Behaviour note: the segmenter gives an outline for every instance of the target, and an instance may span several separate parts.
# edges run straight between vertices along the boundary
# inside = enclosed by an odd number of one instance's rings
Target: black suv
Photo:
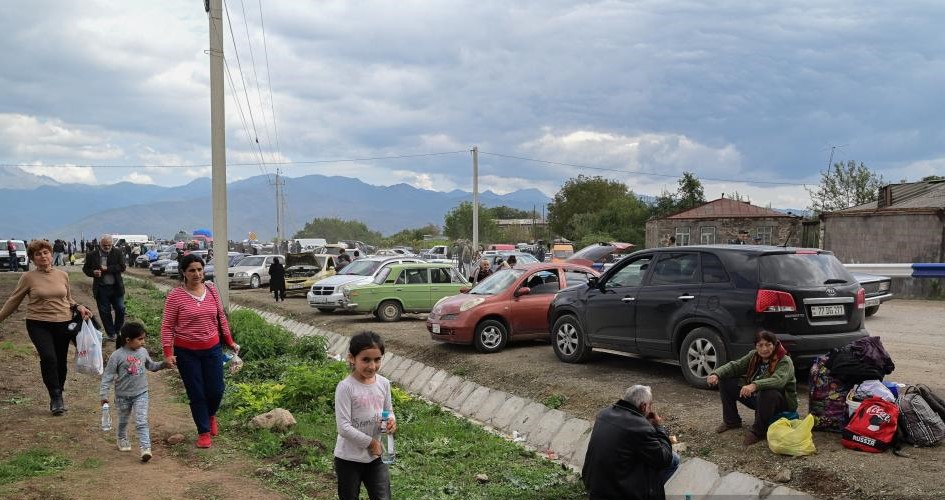
[[[830,252],[814,249],[801,249],[765,246],[715,245],[657,248],[638,251],[622,259],[596,280],[558,292],[549,309],[552,347],[560,360],[575,363],[587,360],[593,348],[617,350],[652,357],[678,359],[685,377],[691,385],[706,388],[705,377],[715,368],[752,350],[756,331],[764,329],[776,333],[790,353],[797,369],[808,367],[816,356],[869,334],[864,329],[865,290]]]

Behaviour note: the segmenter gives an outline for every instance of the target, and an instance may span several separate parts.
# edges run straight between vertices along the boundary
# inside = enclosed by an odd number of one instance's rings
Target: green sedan
[[[460,289],[470,286],[469,282],[449,264],[431,263],[409,263],[392,265],[380,271],[372,283],[352,287],[344,290],[346,310],[372,314],[382,321],[389,322],[398,321],[404,312],[430,312],[436,302],[442,298],[460,293]]]

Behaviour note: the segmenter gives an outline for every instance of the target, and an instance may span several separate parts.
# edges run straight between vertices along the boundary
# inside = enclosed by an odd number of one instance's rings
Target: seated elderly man
[[[635,385],[626,390],[624,397],[598,414],[589,442],[581,477],[591,499],[665,499],[664,485],[679,466],[679,456],[673,452],[669,436],[662,424],[662,418],[653,410],[653,398],[650,386]]]

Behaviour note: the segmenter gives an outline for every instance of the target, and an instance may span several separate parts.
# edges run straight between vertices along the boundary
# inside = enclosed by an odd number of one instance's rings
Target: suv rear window
[[[821,286],[827,284],[853,283],[855,280],[838,259],[831,254],[775,254],[762,256],[759,260],[762,283],[779,284],[793,286]]]

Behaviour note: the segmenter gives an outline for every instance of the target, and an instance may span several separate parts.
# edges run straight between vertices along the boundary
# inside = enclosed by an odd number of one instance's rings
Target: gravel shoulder
[[[369,329],[381,333],[390,351],[463,376],[483,385],[542,402],[551,395],[566,398],[560,409],[566,413],[593,421],[599,410],[615,401],[630,384],[649,384],[654,390],[657,408],[670,428],[688,447],[687,455],[708,459],[726,470],[736,470],[772,481],[783,468],[791,471],[790,487],[825,498],[893,498],[922,496],[945,497],[945,486],[940,479],[945,471],[945,448],[908,448],[909,459],[888,453],[877,455],[851,451],[840,446],[838,434],[814,433],[818,454],[800,458],[776,456],[763,443],[746,449],[741,444],[742,435],[739,431],[718,435],[712,431],[722,417],[717,392],[694,389],[686,384],[676,364],[604,352],[596,353],[587,364],[573,365],[559,362],[547,341],[514,343],[500,353],[483,356],[470,347],[439,344],[430,339],[425,327],[425,315],[407,315],[399,323],[382,323],[369,316],[343,313],[323,314],[309,307],[304,298],[290,298],[278,305],[265,290],[231,289],[231,299],[242,305],[264,309],[346,335]],[[941,394],[945,394],[945,384],[941,379],[941,361],[945,356],[945,306],[942,302],[897,300],[884,304],[877,315],[866,320],[869,331],[881,337],[898,367],[888,379],[906,383],[925,383]],[[801,414],[807,413],[806,385],[799,388]],[[751,417],[745,408],[742,415],[750,422]],[[135,270],[136,275],[147,276],[147,272]]]

